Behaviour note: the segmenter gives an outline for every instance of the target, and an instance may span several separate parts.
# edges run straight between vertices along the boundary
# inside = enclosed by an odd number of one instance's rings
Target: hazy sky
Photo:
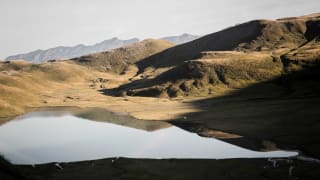
[[[69,46],[79,44],[93,44],[100,41],[114,37],[124,38],[130,38],[134,37],[143,38],[151,37],[155,38],[186,33],[202,35],[211,33],[232,25],[254,19],[266,18],[271,19],[290,16],[297,16],[311,13],[320,12],[320,0],[0,0],[0,60],[10,55],[27,52],[38,49],[44,49],[61,45]]]

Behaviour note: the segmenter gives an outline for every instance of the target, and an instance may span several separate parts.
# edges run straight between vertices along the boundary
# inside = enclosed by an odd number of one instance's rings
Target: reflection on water
[[[34,112],[26,114],[15,119],[23,119],[37,116],[50,117],[54,116],[54,117],[67,115],[71,115],[85,119],[101,122],[109,122],[111,123],[133,128],[140,129],[148,131],[152,131],[164,128],[171,126],[172,125],[163,121],[147,121],[139,120],[125,114],[118,115],[116,114],[101,108],[85,108],[85,109],[73,107],[62,107],[60,108],[57,107],[53,108],[41,108],[41,111]]]
[[[151,158],[206,158],[211,159],[267,157],[284,157],[297,155],[296,152],[275,151],[271,152],[258,152],[249,150],[212,138],[199,137],[197,134],[191,133],[174,126],[170,126],[166,123],[162,122],[141,121],[123,116],[117,116],[111,113],[107,114],[99,113],[98,114],[80,111],[71,114],[63,111],[55,112],[46,111],[44,112],[35,112],[27,114],[0,126],[0,153],[13,163],[20,164],[36,164],[50,162],[65,162],[114,157]],[[83,117],[95,119],[96,121],[86,119]],[[116,122],[121,125],[112,124]],[[104,121],[109,119],[109,123]]]

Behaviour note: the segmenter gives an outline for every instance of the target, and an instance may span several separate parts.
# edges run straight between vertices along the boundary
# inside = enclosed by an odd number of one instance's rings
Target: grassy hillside
[[[135,63],[139,68],[139,72],[131,82],[113,90],[106,90],[106,94],[116,94],[121,95],[167,97],[190,96],[203,96],[222,95],[232,90],[243,88],[252,84],[270,80],[287,74],[293,71],[302,70],[308,66],[313,66],[319,59],[319,40],[320,14],[315,14],[307,16],[275,20],[257,20],[231,27],[222,31],[205,36],[197,40],[181,45],[172,47]],[[162,70],[159,74],[158,68]]]
[[[11,116],[23,113],[26,107],[31,107],[41,103],[39,93],[42,92],[50,91],[57,88],[67,86],[79,82],[87,80],[94,76],[87,68],[68,62],[56,62],[41,64],[42,65],[29,63],[25,61],[0,62],[0,95],[1,93],[0,102],[0,113],[1,117]]]
[[[140,60],[160,52],[166,49],[174,46],[174,44],[163,40],[148,39],[146,40],[123,47],[109,51],[94,54],[73,59],[76,62],[81,65],[93,67],[101,71],[109,71],[113,72],[120,73],[124,72],[127,67],[135,63]]]

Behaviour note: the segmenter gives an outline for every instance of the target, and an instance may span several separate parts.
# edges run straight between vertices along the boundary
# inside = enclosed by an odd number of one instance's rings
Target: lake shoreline
[[[318,111],[314,110],[320,102],[320,98],[290,98],[276,99],[251,100],[246,97],[232,97],[194,98],[185,99],[187,100],[141,97],[115,97],[102,95],[103,99],[98,100],[93,98],[89,102],[78,100],[72,100],[64,102],[62,98],[53,98],[56,102],[49,102],[37,106],[25,108],[25,113],[48,108],[78,108],[82,109],[89,108],[98,108],[118,115],[131,117],[142,120],[153,121],[164,121],[184,129],[198,134],[201,136],[213,137],[234,143],[243,147],[257,150],[270,149],[262,143],[265,141],[269,141],[276,144],[273,149],[297,150],[298,149],[310,156],[318,156],[320,145],[316,143],[310,146],[306,144],[299,144],[307,140],[300,138],[306,138],[313,139],[317,136],[310,136],[306,130],[306,136],[299,137],[300,141],[297,144],[291,140],[289,141],[278,140],[277,134],[281,134],[281,128],[275,132],[273,126],[274,122],[283,121],[282,119],[287,117],[289,110],[297,108],[294,106],[299,105],[305,106],[301,109],[310,109],[312,121],[317,123]],[[293,128],[300,131],[303,129],[300,119],[302,111],[290,112],[291,123]],[[254,116],[255,119],[266,119],[271,118],[275,119],[269,124],[253,123],[248,124],[246,119],[241,118],[245,114]],[[285,107],[289,109],[283,111],[273,112],[274,108]],[[263,128],[263,132],[250,130],[253,128]],[[10,118],[2,119],[3,123],[18,116]],[[266,133],[264,131],[269,131],[271,128],[274,132],[272,134]],[[230,112],[226,113],[224,109],[229,109],[232,108]],[[88,89],[84,91],[94,92],[96,90]],[[295,136],[294,131],[287,136]],[[223,121],[227,118],[229,119],[227,124]],[[243,106],[249,106],[251,109],[243,108]],[[64,91],[68,91],[75,92],[69,89]],[[233,115],[230,120],[229,114]],[[253,107],[252,104],[259,104]],[[232,127],[242,127],[235,129]],[[147,119],[143,118],[150,115]],[[312,148],[316,145],[316,149]],[[303,150],[307,147],[307,151]]]

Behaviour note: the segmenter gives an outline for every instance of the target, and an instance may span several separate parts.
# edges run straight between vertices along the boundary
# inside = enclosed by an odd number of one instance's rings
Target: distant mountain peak
[[[188,34],[189,33],[183,33],[183,34],[175,36],[170,36],[162,38],[160,39],[166,40],[170,42],[172,42],[178,45],[181,44],[183,44],[194,40],[200,38],[200,36]]]
[[[101,52],[106,51],[117,48],[137,42],[139,42],[139,39],[135,38],[130,39],[126,40],[120,40],[119,38],[115,37],[114,38],[108,39],[93,45],[88,45],[88,46],[81,44],[74,46],[70,47],[64,46],[59,46],[52,48],[51,48],[44,50],[38,50],[23,54],[16,55],[7,57],[6,60],[11,60],[22,59],[35,63],[41,63],[49,60],[56,59],[65,59],[78,57],[89,54]]]
[[[88,46],[81,44],[74,46],[70,47],[66,46],[59,46],[51,48],[44,50],[38,50],[23,54],[20,54],[7,57],[6,60],[12,60],[21,59],[29,61],[35,63],[41,63],[45,62],[49,60],[58,59],[66,59],[78,57],[85,55],[102,52],[107,51],[139,42],[141,41],[137,38],[134,38],[123,40],[117,37],[112,37],[114,38],[104,40],[93,45],[88,45]],[[185,33],[179,36],[173,36],[161,38],[162,39],[176,44],[180,44],[188,42],[200,37],[193,35]]]

